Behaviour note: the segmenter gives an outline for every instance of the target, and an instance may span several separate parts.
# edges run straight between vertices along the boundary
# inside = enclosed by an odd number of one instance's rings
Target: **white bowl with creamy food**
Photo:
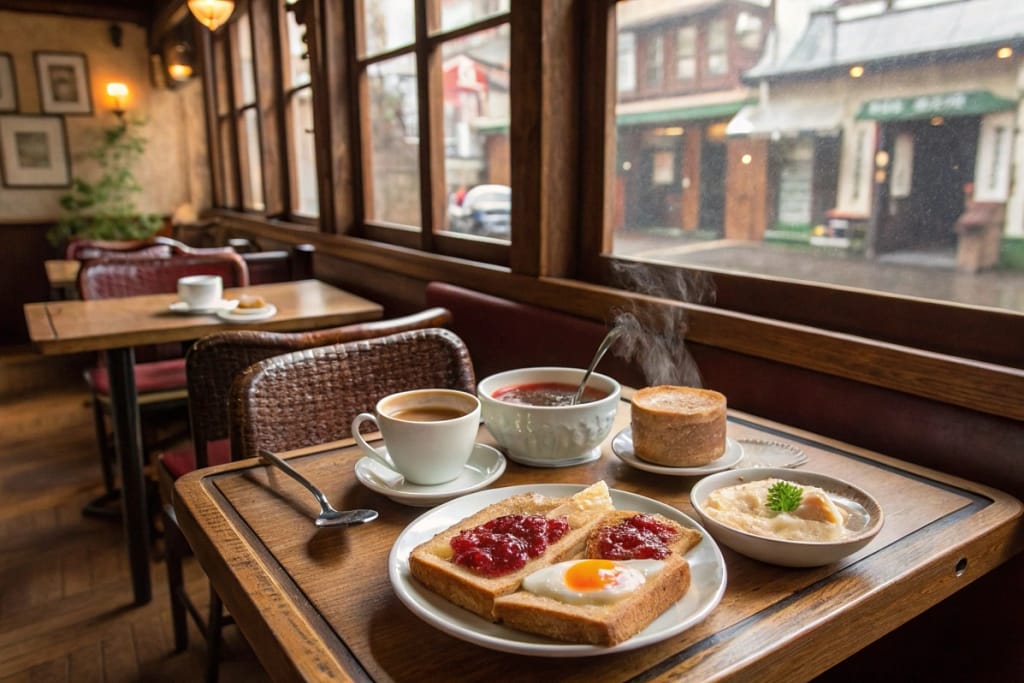
[[[811,567],[831,564],[860,550],[878,534],[884,523],[884,514],[876,500],[868,493],[847,482],[819,473],[782,468],[748,468],[717,473],[701,479],[691,488],[690,499],[709,533],[720,543],[746,556],[771,564],[794,567]],[[769,493],[780,480],[800,489],[798,494],[788,487],[774,489],[785,501],[769,505]]]

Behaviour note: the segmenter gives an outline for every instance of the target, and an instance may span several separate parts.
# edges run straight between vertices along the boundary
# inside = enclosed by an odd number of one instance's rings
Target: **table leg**
[[[144,462],[139,410],[134,375],[134,353],[132,348],[119,348],[106,351],[111,395],[111,411],[115,447],[121,475],[122,501],[122,513],[131,573],[135,604],[140,606],[149,603],[152,599],[149,560],[149,529]]]

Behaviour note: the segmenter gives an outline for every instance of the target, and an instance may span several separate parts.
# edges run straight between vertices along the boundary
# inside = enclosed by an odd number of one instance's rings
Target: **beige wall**
[[[127,103],[129,120],[140,118],[146,121],[141,133],[148,141],[146,152],[134,173],[144,189],[136,200],[140,211],[171,214],[187,203],[200,210],[210,205],[206,155],[206,141],[201,88],[198,79],[175,91],[153,87],[151,82],[145,28],[129,23],[120,23],[123,33],[122,47],[113,47],[109,33],[110,21],[5,11],[0,11],[0,51],[11,53],[15,71],[19,114],[41,114],[33,51],[83,52],[87,59],[93,110],[92,115],[66,115],[65,120],[71,155],[71,174],[88,178],[96,170],[78,156],[92,145],[101,129],[117,124],[104,89],[107,81],[121,81],[128,85],[131,94]],[[66,189],[14,189],[0,186],[0,221],[51,220],[59,215],[58,198]]]

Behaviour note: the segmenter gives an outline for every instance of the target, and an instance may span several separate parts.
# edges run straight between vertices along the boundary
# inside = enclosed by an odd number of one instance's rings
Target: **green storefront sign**
[[[1014,101],[999,97],[986,90],[960,91],[904,97],[896,97],[871,100],[863,103],[856,116],[857,119],[886,121],[928,118],[935,116],[951,117],[976,115],[989,112],[1013,109],[1017,106]]]

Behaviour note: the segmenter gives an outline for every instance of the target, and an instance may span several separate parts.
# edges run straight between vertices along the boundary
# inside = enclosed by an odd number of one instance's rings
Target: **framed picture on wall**
[[[42,112],[50,114],[92,114],[92,107],[86,57],[83,53],[59,52],[34,52]]]
[[[68,148],[64,120],[61,116],[8,114],[0,116],[0,169],[4,186],[14,188],[57,188],[68,187],[71,183]]]
[[[0,52],[0,112],[10,112],[17,111],[17,100],[16,83],[14,73],[12,56],[8,53]]]

